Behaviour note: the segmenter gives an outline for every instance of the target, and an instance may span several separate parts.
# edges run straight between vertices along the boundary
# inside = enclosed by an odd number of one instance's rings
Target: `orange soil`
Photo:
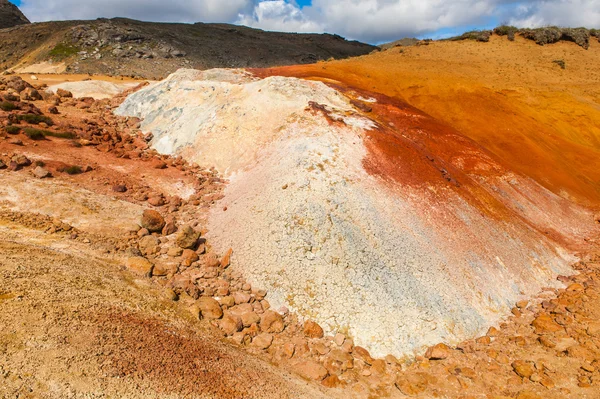
[[[589,207],[600,208],[600,72],[600,44],[594,40],[587,51],[572,43],[560,43],[542,47],[519,38],[514,42],[494,36],[489,43],[464,42],[436,42],[427,46],[398,48],[353,59],[309,65],[253,70],[255,74],[262,76],[274,75],[293,76],[321,80],[330,84],[345,86],[382,100],[384,95],[390,98],[387,103],[395,103],[393,109],[384,104],[373,105],[376,120],[395,123],[404,119],[403,126],[393,126],[397,139],[426,136],[425,147],[418,151],[421,158],[426,157],[429,149],[435,149],[435,156],[441,158],[437,173],[447,177],[440,169],[446,169],[451,180],[455,178],[450,163],[474,150],[481,154],[491,154],[494,160],[488,166],[497,165],[533,178],[542,185],[555,193]],[[460,168],[465,172],[477,169],[477,175],[483,172],[477,167],[492,160],[471,159]],[[567,63],[565,71],[551,61],[561,59]],[[465,179],[457,174],[456,181],[461,185]],[[399,110],[409,115],[392,117]],[[414,115],[422,114],[418,109],[427,113],[421,120]],[[422,178],[429,179],[429,175],[416,171]],[[387,149],[400,147],[387,145]]]

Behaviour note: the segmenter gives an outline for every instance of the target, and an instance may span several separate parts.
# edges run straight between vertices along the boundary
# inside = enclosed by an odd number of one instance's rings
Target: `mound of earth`
[[[198,23],[194,24],[154,23],[117,18],[108,20],[48,22],[31,24],[0,33],[0,41],[4,44],[0,50],[0,69],[11,69],[31,73],[48,71],[48,64],[62,65],[59,72],[136,76],[154,79],[164,77],[182,67],[205,69],[220,67],[262,67],[280,65],[314,63],[321,60],[344,58],[366,54],[378,48],[354,41],[348,41],[336,35],[322,34],[301,34],[269,32],[235,25]]]
[[[19,8],[7,0],[0,0],[0,29],[8,28],[19,25],[29,24],[30,22],[22,13]]]
[[[457,131],[401,101],[383,95],[342,85],[278,76],[259,78],[243,71],[213,70],[202,72],[183,69],[162,82],[143,89],[128,97],[116,113],[142,118],[142,129],[153,133],[152,146],[161,153],[178,155],[200,164],[211,165],[230,179],[223,200],[210,212],[209,235],[221,249],[235,248],[236,265],[251,283],[267,288],[275,306],[286,306],[303,317],[316,320],[329,333],[348,331],[358,344],[380,357],[388,353],[401,356],[441,341],[455,343],[482,332],[501,318],[514,302],[549,285],[556,274],[566,274],[573,259],[566,249],[595,233],[593,212],[552,192],[530,178],[516,173],[495,155]]]

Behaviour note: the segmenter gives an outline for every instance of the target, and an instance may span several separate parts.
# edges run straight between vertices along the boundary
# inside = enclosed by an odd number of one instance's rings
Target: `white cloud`
[[[311,6],[299,7],[294,0],[68,0],[23,0],[21,8],[32,21],[66,19],[90,19],[119,16],[152,21],[191,22],[231,22],[269,30],[300,32],[323,32],[336,33],[348,38],[374,43],[392,40],[407,36],[430,35],[441,29],[471,26],[485,26],[495,19],[497,22],[506,21],[519,26],[537,26],[550,25],[600,27],[600,0],[313,0]]]

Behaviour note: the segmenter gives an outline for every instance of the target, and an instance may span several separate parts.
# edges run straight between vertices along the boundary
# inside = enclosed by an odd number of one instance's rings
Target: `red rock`
[[[315,322],[311,320],[307,320],[304,324],[303,330],[305,335],[309,337],[310,338],[321,338],[324,336],[324,332],[322,328]]]
[[[56,90],[56,95],[61,98],[72,98],[73,96],[73,94],[69,91],[60,88]]]
[[[336,375],[331,375],[327,377],[320,383],[324,386],[328,388],[336,388],[341,385],[341,381],[339,379]]]
[[[563,329],[560,325],[557,324],[548,314],[542,314],[536,318],[532,323],[532,325],[535,329],[537,334],[550,333],[559,331]]]
[[[123,193],[127,191],[127,187],[124,185],[114,185],[112,188],[112,189],[114,192]]]
[[[214,298],[208,297],[202,297],[198,299],[197,304],[199,308],[201,316],[208,319],[219,319],[223,316],[223,312],[218,302]]]
[[[429,348],[425,354],[425,357],[431,360],[440,360],[448,358],[451,355],[452,351],[447,345],[441,343]]]
[[[141,220],[141,226],[151,232],[158,232],[162,230],[165,225],[165,221],[161,214],[154,210],[144,210]]]
[[[220,322],[220,328],[224,331],[226,335],[230,336],[237,332],[242,331],[243,327],[242,323],[239,317],[230,314],[226,314]]]
[[[226,268],[230,265],[230,261],[233,250],[230,248],[227,252],[223,257],[220,262],[221,269],[222,268]]]
[[[535,372],[535,368],[532,362],[517,360],[518,361],[514,361],[511,365],[513,369],[516,374],[523,378],[529,379]]]
[[[131,257],[126,260],[125,265],[127,269],[140,276],[146,277],[150,277],[152,273],[153,264],[145,258],[141,257]]]
[[[259,315],[253,311],[251,312],[246,312],[241,315],[241,319],[244,326],[245,327],[249,327],[253,324],[257,324],[259,323],[261,319]]]
[[[270,347],[273,341],[273,337],[271,334],[267,333],[262,333],[258,335],[252,340],[252,345],[260,349],[266,349]]]
[[[424,373],[417,373],[413,374],[401,375],[395,380],[395,386],[404,394],[410,396],[415,396],[420,394],[424,392],[427,388],[429,384],[429,380],[428,376]]]
[[[278,333],[283,331],[285,327],[282,316],[278,313],[271,310],[267,310],[261,317],[260,327],[264,332]]]
[[[327,377],[328,373],[324,367],[317,363],[309,360],[306,360],[298,363],[294,366],[294,370],[302,377],[306,379],[312,380],[321,381]]]

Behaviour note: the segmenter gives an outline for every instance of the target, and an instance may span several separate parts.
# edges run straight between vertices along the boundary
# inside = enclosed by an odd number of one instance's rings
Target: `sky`
[[[52,20],[91,19],[102,17],[126,17],[145,21],[168,22],[217,22],[234,23],[267,30],[297,32],[335,33],[349,39],[376,44],[392,41],[405,37],[436,38],[448,37],[474,29],[488,29],[503,23],[524,27],[537,27],[551,25],[577,27],[600,28],[600,0],[13,0],[32,22]]]

